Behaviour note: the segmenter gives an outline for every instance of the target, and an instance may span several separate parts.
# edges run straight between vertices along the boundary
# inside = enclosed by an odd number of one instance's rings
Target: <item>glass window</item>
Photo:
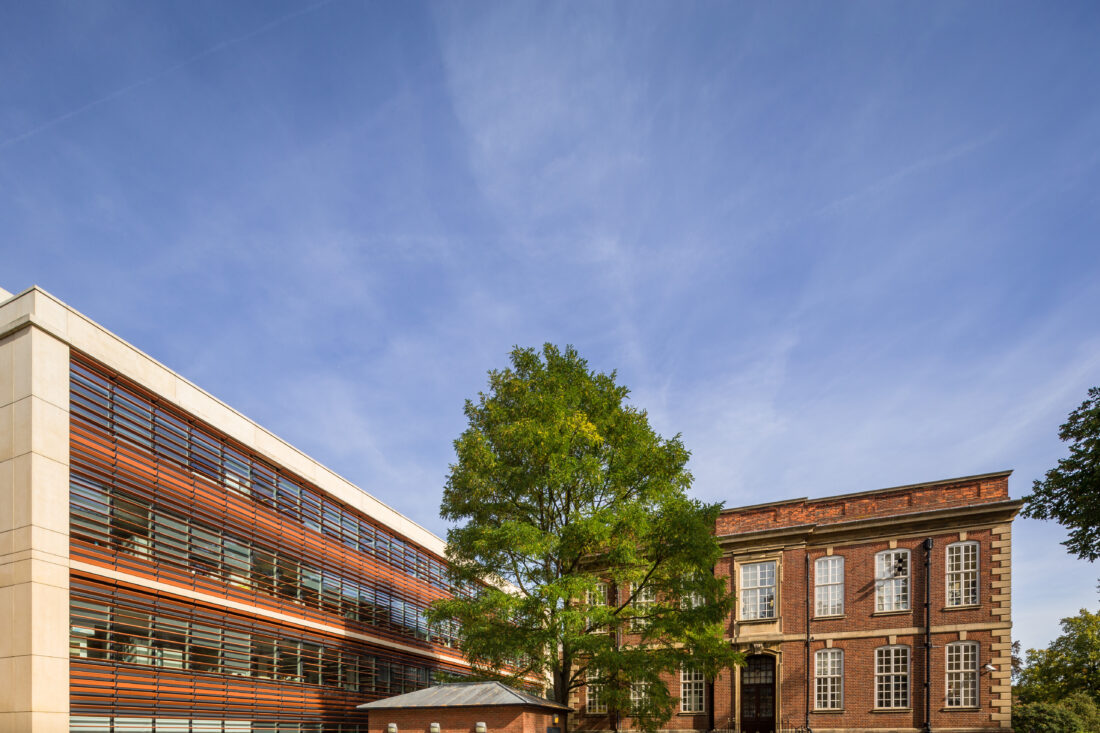
[[[226,673],[239,676],[249,676],[251,664],[250,654],[251,648],[251,639],[249,634],[241,631],[226,628],[223,632],[223,668]]]
[[[189,667],[192,671],[215,673],[220,671],[221,630],[213,626],[197,623],[191,623],[191,640],[189,652]]]
[[[322,503],[322,532],[337,539],[341,539],[341,516],[339,508],[327,501]]]
[[[317,531],[321,530],[321,500],[313,492],[306,490],[302,490],[300,499],[301,505],[301,520],[307,526]]]
[[[356,655],[345,652],[341,656],[341,685],[345,690],[352,691],[360,691],[360,669],[361,665]]]
[[[293,518],[300,518],[300,497],[301,491],[297,484],[282,476],[278,476],[276,480],[277,485],[276,502],[277,511]]]
[[[147,665],[151,663],[152,654],[150,617],[148,613],[130,610],[120,610],[116,609],[113,614],[111,629],[111,642],[112,658],[117,662]]]
[[[833,648],[820,650],[815,655],[815,709],[822,710],[838,710],[843,708],[843,650]]]
[[[183,669],[186,655],[188,631],[188,626],[186,620],[164,617],[156,617],[154,624],[154,649],[157,666],[173,669]]]
[[[300,653],[303,681],[308,684],[320,685],[322,680],[321,673],[321,657],[322,647],[318,644],[306,642],[301,642],[300,647]]]
[[[263,466],[259,464],[253,464],[251,468],[251,479],[253,492],[253,496],[261,503],[272,508],[276,506],[275,499],[276,492],[275,477],[272,471],[267,466]]]
[[[151,536],[150,510],[147,504],[138,500],[115,495],[112,500],[111,534],[119,550],[137,555],[146,556],[150,554]]]
[[[251,567],[249,547],[246,543],[226,535],[223,540],[225,576],[230,584],[246,588],[250,586],[250,573]]]
[[[249,459],[238,451],[226,445],[223,449],[223,461],[224,465],[223,480],[226,487],[241,494],[251,495],[250,465]]]
[[[110,512],[109,487],[101,482],[73,474],[70,480],[70,531],[73,538],[98,545],[106,545],[108,540],[108,522],[106,518]]]
[[[257,589],[264,593],[275,594],[277,581],[276,564],[276,559],[273,552],[264,548],[254,547],[252,551],[252,582]]]
[[[599,678],[599,671],[590,665],[586,672],[586,712],[590,714],[606,714],[608,711],[607,701],[604,693],[604,686],[598,682]]]
[[[298,642],[294,641],[280,640],[278,647],[278,658],[276,664],[276,670],[279,679],[294,681],[301,681],[301,674]]]
[[[71,602],[71,633],[70,654],[74,657],[93,659],[106,659],[109,628],[109,607],[105,604],[73,598]]]
[[[815,616],[829,616],[842,615],[844,611],[844,559],[839,556],[826,556],[818,559],[815,563]]]
[[[595,589],[586,591],[585,601],[588,608],[605,607],[608,605],[608,599],[609,587],[607,583],[600,581],[596,583]],[[597,614],[589,614],[586,619],[587,623],[591,628],[593,624],[599,623]]]
[[[978,677],[979,645],[974,642],[954,642],[946,645],[946,688],[947,692],[946,706],[954,708],[978,708]]]
[[[273,678],[275,673],[277,652],[276,642],[274,638],[266,636],[253,636],[252,643],[252,655],[251,659],[253,676],[261,678]]]
[[[294,561],[284,556],[279,556],[277,564],[277,594],[283,597],[294,599],[298,598],[302,585],[299,578],[299,567]]]
[[[946,561],[947,591],[947,606],[960,606],[977,605],[979,601],[978,579],[979,571],[979,543],[972,541],[951,544],[947,546]]]
[[[338,687],[342,685],[342,676],[341,655],[339,651],[331,648],[321,648],[321,684],[328,686]],[[349,657],[351,659],[350,655],[344,655]]]
[[[705,711],[705,680],[701,669],[691,665],[683,665],[681,672],[681,711],[685,713],[701,713]]]
[[[609,585],[603,581],[598,581],[594,590],[590,590],[586,592],[586,601],[588,606],[595,607],[602,607],[607,606],[608,601]]]
[[[697,589],[687,590],[681,597],[679,606],[683,609],[693,609],[702,606],[704,602],[703,594]],[[688,579],[690,586],[697,586],[702,585],[703,577],[698,573],[694,571]]]
[[[321,585],[321,600],[320,607],[324,610],[334,613],[340,613],[341,595],[341,579],[330,571],[326,571],[322,574]]]
[[[647,616],[656,602],[656,589],[652,586],[646,586],[639,589],[633,600],[632,605],[635,616],[631,617],[630,625],[631,631],[638,631],[648,627],[650,620]]]
[[[776,614],[775,606],[776,592],[776,561],[771,561],[761,562],[741,565],[741,618],[745,620],[774,618]]]
[[[649,702],[650,692],[650,682],[632,682],[630,689],[630,697],[631,705],[634,710],[647,706]]]
[[[342,526],[343,530],[342,535],[342,542],[354,550],[358,547],[358,530],[359,524],[357,518],[350,514],[344,513],[341,517]]]
[[[189,551],[189,536],[186,518],[161,509],[155,513],[154,548],[159,560],[164,559],[177,564],[185,564]]]
[[[889,550],[876,554],[876,610],[881,612],[905,610],[909,609],[910,554],[908,550]]]
[[[890,646],[875,649],[875,708],[909,708],[909,646]]]
[[[189,565],[191,570],[196,573],[210,576],[221,575],[221,539],[216,531],[192,521],[190,526],[191,532],[191,547],[189,557]]]

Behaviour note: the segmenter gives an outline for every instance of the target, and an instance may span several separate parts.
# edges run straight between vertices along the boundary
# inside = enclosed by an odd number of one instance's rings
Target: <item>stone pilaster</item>
[[[69,730],[69,346],[35,325],[35,291],[31,291],[0,305],[0,733],[51,733]]]
[[[991,702],[994,711],[990,717],[1004,729],[1011,729],[1011,708],[1012,704],[1011,679],[1011,525],[1006,523],[993,528],[991,564],[992,587],[990,600],[994,617],[1006,625],[992,632],[993,640],[991,662],[997,669],[992,673]]]

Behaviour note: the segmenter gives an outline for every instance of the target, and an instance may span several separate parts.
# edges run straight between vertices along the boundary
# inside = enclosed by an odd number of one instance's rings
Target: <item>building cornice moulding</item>
[[[1023,504],[1023,500],[1004,500],[985,504],[930,510],[885,517],[876,517],[829,524],[803,524],[736,534],[720,535],[717,539],[723,550],[735,552],[743,547],[751,548],[753,552],[788,549],[793,546],[804,547],[872,540],[931,532],[937,534],[988,525],[992,526],[1012,521]]]

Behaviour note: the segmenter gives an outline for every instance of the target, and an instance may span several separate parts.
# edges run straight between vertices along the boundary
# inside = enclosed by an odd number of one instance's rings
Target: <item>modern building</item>
[[[15,296],[0,290],[0,731],[7,733],[81,731],[366,732],[360,703],[426,687],[435,669],[459,674],[467,669],[449,633],[429,629],[422,612],[429,601],[448,593],[441,540],[50,295],[33,287]]]
[[[692,668],[664,681],[680,704],[668,730],[757,732],[808,731],[819,733],[950,731],[1001,731],[1011,727],[1011,523],[1022,503],[1008,498],[1008,471],[811,500],[799,499],[726,510],[717,521],[716,534],[725,553],[714,572],[725,579],[738,601],[726,627],[727,639],[745,654],[745,664],[709,682]],[[619,719],[584,688],[575,699],[577,727],[583,730],[631,729],[630,718]]]

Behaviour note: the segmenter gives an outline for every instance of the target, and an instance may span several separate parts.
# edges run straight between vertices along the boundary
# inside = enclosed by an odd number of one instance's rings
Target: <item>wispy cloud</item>
[[[0,145],[0,210],[8,290],[38,282],[427,527],[443,532],[436,508],[463,408],[515,344],[574,343],[598,370],[616,369],[662,433],[685,435],[699,496],[729,504],[870,488],[1013,467],[1017,497],[1061,455],[1056,428],[1100,373],[1097,184],[1096,15],[1069,4],[1036,6],[989,29],[987,5],[804,9],[794,14],[770,6],[714,5],[682,9],[644,3],[451,5],[324,3],[280,7],[258,4],[59,6],[40,3],[19,8],[0,28],[4,140]],[[1056,525],[1017,523],[1017,627],[1028,646],[1044,644],[1069,604],[1094,603],[1095,569],[1065,560]]]

